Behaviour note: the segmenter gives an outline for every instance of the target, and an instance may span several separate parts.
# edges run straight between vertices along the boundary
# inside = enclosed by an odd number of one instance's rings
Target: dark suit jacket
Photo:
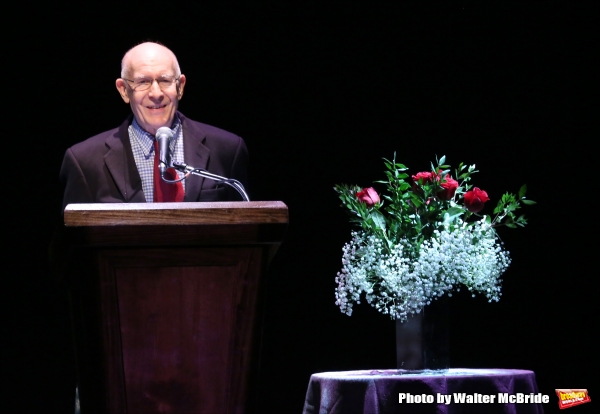
[[[91,203],[146,202],[143,192],[141,179],[135,163],[129,139],[128,128],[134,116],[130,116],[120,127],[97,135],[73,146],[66,151],[60,173],[61,181],[64,187],[63,208],[70,203]],[[248,155],[246,146],[242,138],[223,130],[188,119],[183,114],[178,113],[182,124],[183,132],[185,162],[192,167],[201,168],[218,175],[239,180],[245,187],[247,183],[247,171]],[[242,201],[241,196],[233,189],[228,186],[218,185],[216,181],[196,176],[191,176],[186,180],[184,201]]]

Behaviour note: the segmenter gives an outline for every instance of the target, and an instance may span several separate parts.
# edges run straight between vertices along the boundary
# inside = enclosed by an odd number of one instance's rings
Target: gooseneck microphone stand
[[[192,174],[220,182],[232,187],[241,195],[244,201],[250,201],[248,196],[242,184],[237,180],[224,177],[210,173],[203,169],[192,167],[184,163],[173,162],[172,167],[186,174],[183,178],[175,180],[170,180],[165,177],[165,173],[170,163],[169,147],[172,139],[173,139],[173,131],[167,127],[162,127],[157,130],[155,137],[158,143],[159,159],[159,172],[162,180],[168,183],[173,184],[182,181]]]
[[[233,179],[229,179],[209,172],[203,169],[195,168],[184,163],[173,162],[172,166],[176,169],[186,174],[186,176],[179,180],[173,180],[175,181],[168,180],[162,177],[163,180],[170,183],[174,183],[182,180],[186,178],[189,174],[193,174],[219,182],[227,185],[234,188],[241,196],[244,201],[250,201],[248,196],[242,184],[237,180]]]

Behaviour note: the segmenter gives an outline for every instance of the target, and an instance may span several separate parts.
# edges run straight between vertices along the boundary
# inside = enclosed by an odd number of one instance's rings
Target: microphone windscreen
[[[172,139],[173,137],[173,133],[170,128],[166,127],[159,127],[157,131],[155,136],[157,140],[161,137],[165,136],[165,134],[168,139]]]

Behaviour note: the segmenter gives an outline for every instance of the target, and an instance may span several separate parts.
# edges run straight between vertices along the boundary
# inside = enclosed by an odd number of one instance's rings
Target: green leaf
[[[385,218],[379,211],[375,210],[373,211],[372,211],[370,216],[375,224],[382,230],[385,230],[386,226],[386,222]]]
[[[504,207],[504,203],[502,199],[501,199],[496,206],[493,211],[493,214],[497,214],[501,212],[502,211]]]
[[[438,162],[438,165],[443,165],[445,162],[446,157],[445,155],[441,157]]]
[[[535,201],[527,199],[522,199],[521,201],[526,205],[531,205],[538,204]]]
[[[454,219],[454,218],[459,216],[465,213],[465,210],[459,207],[450,207],[446,212],[450,217],[450,219]]]
[[[523,198],[527,190],[527,189],[526,185],[523,185],[520,189],[518,193],[518,198],[521,199]]]

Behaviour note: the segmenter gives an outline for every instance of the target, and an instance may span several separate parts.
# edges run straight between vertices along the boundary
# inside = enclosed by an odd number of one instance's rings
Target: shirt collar
[[[131,125],[133,130],[133,136],[138,142],[146,157],[152,153],[154,149],[155,136],[152,135],[142,128],[138,123],[135,117],[134,117]],[[179,117],[177,113],[176,113],[172,124],[170,128],[173,133],[173,138],[170,142],[170,151],[173,152],[175,151],[175,146],[181,130],[181,122]]]

